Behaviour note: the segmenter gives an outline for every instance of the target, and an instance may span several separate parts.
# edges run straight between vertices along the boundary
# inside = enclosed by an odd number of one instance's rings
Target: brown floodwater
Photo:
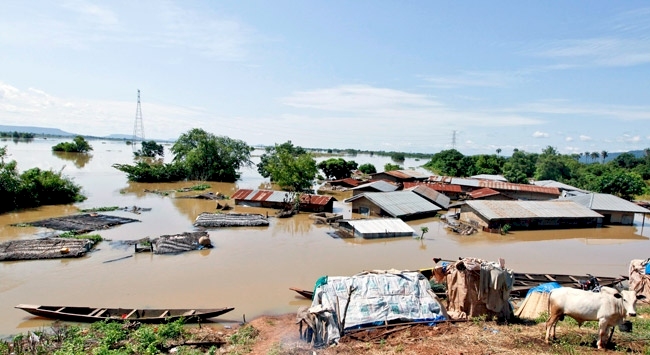
[[[88,199],[82,203],[64,206],[51,206],[0,215],[0,241],[34,238],[52,232],[41,228],[11,226],[15,224],[77,213],[78,209],[105,206],[137,206],[153,209],[140,214],[118,211],[106,213],[132,218],[140,221],[96,232],[110,241],[101,242],[94,251],[79,259],[0,262],[0,337],[50,326],[51,321],[33,317],[13,307],[18,304],[76,305],[112,307],[198,308],[235,307],[233,311],[217,319],[222,323],[237,322],[266,314],[294,313],[298,307],[310,303],[291,292],[288,287],[312,288],[317,277],[325,275],[350,275],[368,269],[416,269],[433,266],[432,257],[454,259],[463,255],[492,260],[503,256],[507,266],[517,271],[582,274],[590,273],[606,276],[627,275],[629,260],[648,258],[650,229],[639,218],[635,226],[617,226],[593,229],[553,230],[513,232],[505,236],[483,233],[462,237],[447,231],[437,217],[408,222],[418,233],[423,226],[430,228],[423,239],[397,238],[375,240],[337,239],[330,236],[331,227],[313,224],[306,213],[286,219],[272,219],[269,227],[208,229],[214,249],[171,255],[134,254],[132,249],[118,242],[196,230],[192,224],[200,212],[215,211],[216,201],[175,198],[189,193],[173,193],[178,188],[191,186],[199,182],[156,184],[129,183],[124,174],[111,167],[115,163],[132,163],[132,150],[122,142],[90,141],[94,149],[91,155],[82,158],[51,153],[51,147],[57,140],[36,140],[31,143],[6,143],[10,159],[17,160],[20,171],[35,167],[62,171],[81,185]],[[211,191],[231,195],[239,188],[258,188],[265,182],[253,168],[242,169],[242,179],[236,183],[210,183]],[[343,158],[360,163],[371,163],[380,169],[389,158],[360,156]],[[234,212],[252,212],[273,215],[273,210],[236,206]],[[351,218],[349,206],[337,201],[335,210]],[[407,159],[406,167],[417,167],[421,162]],[[144,190],[170,191],[168,195],[151,193]],[[126,259],[105,263],[129,255]]]

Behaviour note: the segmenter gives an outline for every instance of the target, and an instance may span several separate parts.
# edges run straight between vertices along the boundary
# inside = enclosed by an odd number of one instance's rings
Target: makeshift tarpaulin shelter
[[[419,272],[409,271],[387,270],[389,271],[368,271],[349,277],[340,276],[321,278],[317,283],[311,307],[299,310],[297,320],[302,326],[305,322],[313,336],[314,347],[337,343],[346,329],[380,325],[398,321],[411,322],[418,321],[434,323],[448,319],[445,309],[431,289],[429,281]]]
[[[507,319],[512,315],[512,309],[509,300],[514,281],[513,271],[505,268],[505,262],[502,258],[497,262],[490,262],[475,258],[464,258],[455,262],[440,262],[434,269],[434,277],[437,282],[445,282],[447,286],[447,311],[452,319],[464,319],[484,315],[495,316]]]
[[[548,305],[550,293],[553,289],[562,287],[558,282],[550,282],[533,287],[528,292],[525,298],[515,312],[515,316],[526,319],[536,319],[543,313],[548,311]]]
[[[629,269],[629,286],[630,290],[636,291],[637,295],[643,295],[647,298],[639,302],[650,302],[650,258],[645,260],[637,259],[631,261]]]

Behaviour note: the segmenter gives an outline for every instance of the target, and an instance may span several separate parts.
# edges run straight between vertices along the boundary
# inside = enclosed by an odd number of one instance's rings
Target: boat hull
[[[137,309],[115,308],[74,307],[70,306],[54,306],[32,305],[21,304],[14,307],[36,316],[64,321],[77,322],[120,321],[135,321],[143,323],[153,323],[151,324],[172,322],[182,318],[188,323],[205,321],[210,318],[213,318],[234,310],[233,307],[213,309]]]

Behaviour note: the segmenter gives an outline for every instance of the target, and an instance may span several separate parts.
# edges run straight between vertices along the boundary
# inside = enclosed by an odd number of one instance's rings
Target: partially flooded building
[[[430,202],[412,191],[395,191],[391,192],[368,192],[357,195],[343,201],[348,202],[352,204],[352,212],[364,215],[382,217],[386,216],[398,218],[406,220],[434,217],[441,208]]]
[[[485,231],[498,233],[507,224],[513,229],[571,228],[580,227],[596,227],[604,216],[573,201],[565,200],[537,201],[523,201],[519,200],[509,201],[475,200],[469,200],[460,207],[460,220]]]
[[[263,207],[268,208],[281,209],[294,200],[296,194],[291,192],[282,191],[266,190],[239,189],[231,198],[238,205],[242,205],[254,207]],[[333,204],[336,200],[333,196],[306,194],[300,194],[300,210],[308,212],[332,212],[333,208]]]
[[[645,215],[650,214],[650,210],[616,196],[610,194],[594,193],[587,194],[569,197],[565,198],[565,200],[573,201],[598,213],[603,215],[602,224],[607,225],[611,224],[632,225],[634,222],[634,218],[637,213]]]

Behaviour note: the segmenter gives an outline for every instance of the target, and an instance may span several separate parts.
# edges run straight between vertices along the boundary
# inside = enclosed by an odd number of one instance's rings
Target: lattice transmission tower
[[[138,144],[143,142],[145,138],[141,106],[140,94],[140,90],[138,88],[137,102],[137,106],[133,133],[132,146],[134,151],[138,151]]]

